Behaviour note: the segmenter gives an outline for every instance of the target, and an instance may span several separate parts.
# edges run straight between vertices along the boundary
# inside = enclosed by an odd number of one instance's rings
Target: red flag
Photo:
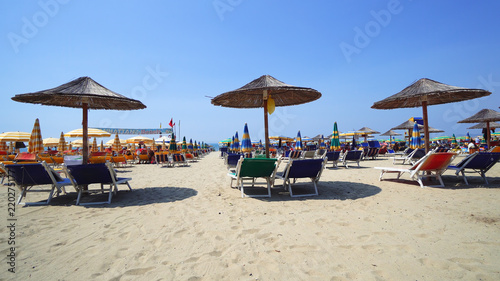
[[[169,124],[171,127],[175,126],[175,123],[173,123],[173,118],[171,118],[171,120]]]

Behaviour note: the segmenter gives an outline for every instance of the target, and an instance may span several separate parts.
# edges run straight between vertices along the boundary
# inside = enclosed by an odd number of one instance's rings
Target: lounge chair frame
[[[459,176],[460,172],[464,181],[468,186],[469,184],[464,172],[475,172],[480,174],[486,184],[490,184],[489,183],[486,177],[486,173],[500,160],[500,153],[496,152],[475,152],[467,156],[460,162],[454,166],[449,166],[448,168],[455,171],[455,175]]]
[[[229,171],[228,175],[231,177],[231,186],[233,189],[233,181],[237,180],[236,181],[236,186],[240,189],[242,198],[247,197],[271,197],[271,187],[274,183],[274,179],[276,174],[276,170],[279,165],[279,160],[272,158],[245,158],[241,157],[238,161],[235,172]],[[265,178],[267,185],[267,194],[248,195],[244,193],[245,187],[244,180],[250,180],[252,184],[251,186],[255,187],[255,178]]]
[[[327,160],[326,158],[317,158],[315,159],[293,159],[288,162],[286,167],[284,171],[276,173],[276,178],[283,180],[283,185],[287,191],[288,190],[291,197],[295,197],[316,196],[318,195],[317,183],[321,176],[323,170],[326,164]],[[292,178],[294,185],[299,178],[309,178],[313,184],[314,192],[305,194],[294,194],[292,187]]]

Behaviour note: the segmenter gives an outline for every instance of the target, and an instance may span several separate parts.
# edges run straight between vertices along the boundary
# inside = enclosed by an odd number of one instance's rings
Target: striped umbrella
[[[20,141],[24,142],[25,141],[29,141],[30,137],[30,133],[24,132],[7,132],[0,134],[0,141]]]
[[[331,138],[330,149],[330,150],[334,151],[339,150],[341,149],[339,137],[339,133],[338,131],[337,124],[338,123],[334,122],[333,133]]]
[[[243,152],[247,153],[252,151],[252,146],[248,128],[247,123],[245,123],[243,135],[242,139],[242,143],[241,148],[242,152]]]
[[[8,151],[10,153],[14,153],[14,145],[15,147],[14,142],[10,142],[9,148]]]
[[[324,137],[322,134],[318,141],[318,145],[319,149],[326,149],[326,145],[324,141]]]
[[[192,152],[194,148],[193,145],[192,139],[191,138],[188,144],[188,148],[187,146],[188,151]]]
[[[7,151],[8,149],[7,143],[3,141],[0,141],[0,150],[3,151]]]
[[[415,122],[412,134],[411,142],[410,143],[410,148],[415,149],[420,148],[421,144],[420,132],[418,126],[417,122]]]
[[[295,149],[298,150],[302,150],[303,148],[303,147],[300,131],[299,129],[297,136],[295,145]]]
[[[451,143],[453,147],[454,146],[457,146],[458,145],[457,140],[455,134],[453,134]]]
[[[43,144],[40,127],[39,120],[37,117],[29,140],[29,145],[28,152],[31,153],[39,153],[43,152],[44,149]]]
[[[186,138],[184,135],[182,144],[181,148],[183,153],[186,153],[187,151],[187,143]]]
[[[98,147],[96,137],[94,137],[91,149],[92,152],[96,152],[98,151]]]
[[[230,145],[230,150],[233,151],[234,149],[234,136],[233,134]]]
[[[103,140],[101,140],[100,149],[99,150],[100,152],[104,152],[105,149],[104,146]]]
[[[117,154],[120,150],[121,152],[121,144],[118,134],[115,134],[115,136],[113,144],[113,150],[117,152]]]
[[[165,151],[166,151],[166,146],[165,139],[163,139],[162,142],[162,150]]]
[[[174,152],[178,151],[177,150],[177,146],[174,133],[172,133],[172,134],[169,147],[169,151]]]
[[[58,151],[62,151],[61,152],[66,150],[66,143],[65,139],[64,134],[62,131],[60,137],[58,144]]]
[[[236,130],[236,133],[234,137],[234,140],[233,149],[235,152],[239,152],[240,150],[240,146],[238,137],[238,133]]]
[[[466,137],[466,141],[469,142],[471,141],[471,138],[469,132],[467,132]]]
[[[196,140],[195,139],[194,146],[194,151],[197,151],[199,148]]]

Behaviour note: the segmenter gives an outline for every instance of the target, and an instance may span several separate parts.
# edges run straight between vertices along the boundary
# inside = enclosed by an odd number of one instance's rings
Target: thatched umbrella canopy
[[[81,77],[62,85],[51,89],[30,93],[15,95],[12,100],[20,102],[66,107],[83,108],[83,163],[87,163],[88,153],[88,137],[87,133],[88,127],[88,118],[87,114],[89,109],[102,109],[125,110],[143,109],[147,107],[141,102],[137,100],[128,98],[112,91],[106,88],[89,77]]]
[[[487,128],[487,124],[488,125],[486,122],[482,122],[467,128],[468,129],[480,129]],[[500,128],[500,123],[494,122],[489,122],[489,125],[490,129],[493,128]]]
[[[415,107],[422,107],[424,124],[425,146],[426,151],[429,152],[429,136],[428,125],[427,106],[432,105],[456,102],[473,99],[490,95],[492,92],[480,89],[469,89],[445,84],[426,78],[422,78],[398,93],[380,101],[374,103],[371,108],[378,109],[410,108]]]
[[[365,139],[365,143],[367,140],[368,135],[373,134],[380,134],[380,132],[379,132],[367,127],[364,127],[358,130],[357,131],[357,132],[361,132]]]
[[[486,141],[489,149],[490,145],[490,122],[499,121],[500,121],[500,113],[494,110],[488,109],[483,109],[474,115],[470,117],[460,121],[457,122],[460,123],[470,123],[485,122],[487,126],[486,125],[487,133],[487,137]]]
[[[266,157],[269,157],[268,113],[268,108],[272,115],[275,106],[285,106],[302,104],[316,100],[321,97],[321,93],[316,90],[309,88],[293,86],[282,82],[269,75],[264,75],[238,89],[221,94],[211,100],[212,105],[237,108],[255,108],[264,107],[265,141]]]

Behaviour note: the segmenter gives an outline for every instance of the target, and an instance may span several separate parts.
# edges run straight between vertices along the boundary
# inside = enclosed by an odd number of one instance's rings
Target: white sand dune
[[[272,198],[241,198],[239,189],[232,189],[223,162],[218,153],[212,153],[187,167],[164,168],[154,165],[139,165],[118,169],[120,176],[132,177],[132,192],[120,191],[110,205],[75,206],[76,193],[55,198],[50,206],[15,208],[16,273],[8,272],[7,255],[9,251],[7,226],[0,228],[0,249],[4,259],[0,273],[0,279],[7,280],[460,280],[500,280],[500,164],[488,172],[489,185],[485,185],[479,176],[470,177],[470,186],[465,185],[448,170],[444,177],[446,188],[421,188],[405,174],[401,180],[378,181],[379,172],[373,166],[392,166],[392,162],[383,158],[361,162],[361,167],[331,169],[331,163],[324,172],[319,185],[319,196],[295,199],[278,187],[273,189]],[[1,198],[5,218],[7,218],[7,187],[3,186]],[[46,194],[28,193],[28,201],[41,200]]]

